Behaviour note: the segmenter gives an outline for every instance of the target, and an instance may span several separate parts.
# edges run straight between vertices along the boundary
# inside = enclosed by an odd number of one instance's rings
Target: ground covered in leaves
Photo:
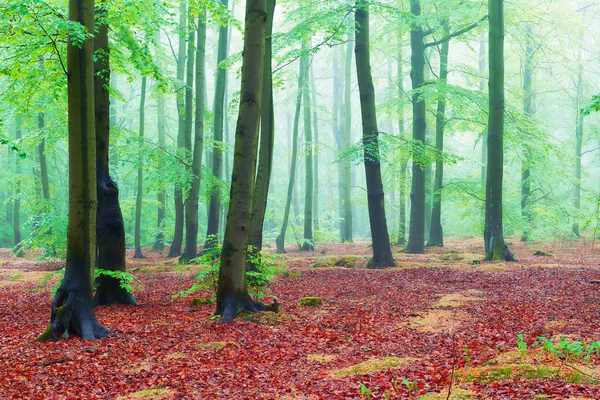
[[[98,320],[115,333],[108,338],[87,343],[77,338],[51,343],[33,342],[49,323],[50,286],[39,289],[41,279],[61,264],[12,258],[7,250],[0,251],[0,398],[173,399],[419,399],[600,399],[600,355],[594,353],[588,361],[580,354],[558,355],[533,344],[539,335],[558,345],[560,338],[569,343],[592,343],[600,339],[600,253],[593,243],[567,242],[544,245],[512,244],[518,263],[480,263],[482,247],[478,240],[453,240],[444,249],[428,249],[427,255],[407,255],[395,249],[399,267],[378,272],[364,269],[370,250],[367,245],[320,245],[314,254],[291,252],[278,261],[287,268],[269,287],[283,309],[280,313],[252,314],[225,326],[210,318],[215,308],[210,304],[190,305],[192,297],[171,301],[171,295],[191,287],[197,268],[175,266],[175,262],[155,253],[143,261],[130,261],[129,268],[139,280],[135,293],[139,306],[110,306],[96,309]],[[319,297],[323,304],[300,306],[301,298]]]

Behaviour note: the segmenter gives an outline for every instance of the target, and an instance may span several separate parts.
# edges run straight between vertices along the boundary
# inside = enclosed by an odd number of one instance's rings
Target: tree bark
[[[344,99],[342,113],[343,128],[342,151],[346,152],[350,149],[352,142],[352,117],[351,113],[352,69],[352,55],[353,57],[352,33],[348,32],[348,42],[346,46],[346,50],[344,68]],[[352,162],[348,159],[341,160],[343,167],[343,182],[342,186],[343,210],[343,227],[342,242],[353,242],[353,222],[352,191]]]
[[[525,55],[523,69],[523,109],[524,113],[527,118],[532,118],[535,112],[534,95],[533,83],[534,75],[534,59],[535,53],[532,28],[529,23],[526,29],[526,42]],[[525,226],[521,239],[521,241],[526,242],[530,240],[530,226],[532,222],[532,216],[530,211],[531,185],[530,150],[528,144],[525,142],[523,150],[522,172],[521,181],[521,213]]]
[[[305,66],[307,66],[306,77],[302,88],[303,92],[304,129],[305,139],[305,189],[304,212],[304,230],[303,239],[301,247],[301,251],[314,251],[313,224],[313,214],[314,170],[313,157],[314,153],[313,148],[311,112],[311,103],[309,77],[309,61],[308,54],[303,54]],[[310,48],[310,42],[303,47]]]
[[[425,50],[423,29],[420,25],[411,31],[411,77],[413,92],[412,100],[413,112],[413,142],[424,147],[426,131],[426,107],[424,98],[417,92],[424,84]],[[424,254],[425,222],[425,170],[419,159],[419,153],[416,148],[413,154],[411,202],[409,237],[406,249],[406,253]],[[416,17],[421,16],[421,9],[420,0],[410,0],[411,13]]]
[[[582,51],[580,47],[578,57],[577,87],[576,112],[576,127],[575,160],[573,191],[573,206],[576,213],[573,224],[572,229],[573,234],[578,238],[581,238],[580,231],[579,222],[581,207],[581,188],[582,166],[581,160],[582,156],[583,139],[584,131],[584,115],[581,111],[581,107],[583,102],[583,68]],[[579,42],[583,44],[583,28],[581,28],[579,34]]]
[[[199,197],[201,182],[201,173],[204,137],[205,82],[205,65],[206,43],[206,8],[204,7],[200,12],[197,25],[196,78],[196,99],[192,169],[193,179],[190,194],[186,201],[186,244],[184,253],[179,261],[183,263],[188,263],[197,256],[198,238],[198,221]]]
[[[313,229],[318,232],[319,228],[319,161],[319,124],[317,110],[317,97],[315,79],[313,69],[311,65],[309,72],[310,79],[311,105],[313,128],[312,126],[313,134],[313,139],[314,139],[312,148],[313,152],[313,181],[314,185],[313,194]]]
[[[217,55],[217,71],[215,87],[215,93],[213,111],[214,109],[214,120],[213,137],[215,144],[212,148],[212,174],[218,180],[222,179],[223,155],[221,146],[223,141],[225,87],[226,81],[227,70],[218,66],[227,58],[228,34],[228,27],[222,25],[219,31],[219,37]],[[203,250],[208,250],[217,244],[216,236],[219,234],[219,227],[221,208],[221,190],[219,185],[215,185],[210,196],[210,202],[208,214],[207,237]],[[220,0],[224,8],[228,8],[228,0]]]
[[[111,104],[109,88],[111,84],[110,59],[110,51],[108,35],[109,29],[108,23],[101,23],[97,25],[98,32],[95,37],[94,44],[97,57],[94,64],[94,110],[96,141],[96,184],[97,196],[96,227],[97,267],[104,270],[126,272],[126,249],[125,230],[122,213],[119,203],[119,189],[115,182],[111,179],[109,155],[111,122]],[[106,275],[101,275],[95,281],[97,288],[93,301],[96,306],[116,303],[123,304],[137,304],[132,294],[121,288],[120,283],[117,279]],[[98,21],[106,20],[108,11],[103,3],[98,9]]]
[[[479,88],[480,92],[484,92],[486,88],[486,79],[483,77],[486,72],[486,45],[485,36],[483,33],[479,42],[479,72],[480,76],[479,83]],[[486,178],[487,170],[487,126],[481,133],[482,137],[481,172],[481,183],[482,187],[485,187]]]
[[[178,127],[177,146],[181,149],[186,149],[186,124],[185,101],[185,85],[184,80],[185,76],[186,56],[186,37],[185,33],[187,28],[187,1],[183,0],[180,3],[179,36],[179,40],[177,58],[177,81],[181,86],[177,91],[176,98],[178,117]],[[181,255],[181,249],[183,241],[184,217],[184,202],[182,190],[178,182],[174,187],[175,221],[174,234],[168,257],[177,257]]]
[[[431,223],[428,246],[436,246],[443,247],[443,231],[441,222],[442,200],[444,165],[442,156],[444,151],[444,133],[446,121],[445,113],[446,107],[446,97],[445,93],[448,74],[448,62],[449,46],[450,40],[441,43],[440,58],[440,66],[439,83],[441,92],[438,96],[438,100],[436,116],[436,149],[438,153],[438,157],[436,161],[435,175],[435,179],[433,191],[433,206],[432,210]],[[445,30],[449,33],[449,28]]]
[[[251,228],[251,245],[254,251],[261,251],[263,242],[263,227],[266,211],[273,164],[274,138],[275,127],[274,122],[273,88],[272,81],[272,39],[273,21],[276,4],[276,0],[267,0],[266,44],[264,66],[261,117],[260,149],[253,203],[253,214]]]
[[[488,0],[489,14],[489,109],[488,132],[488,158],[486,188],[486,208],[484,237],[486,254],[485,261],[496,260],[514,261],[514,258],[504,240],[503,231],[502,189],[503,179],[503,164],[504,160],[503,147],[504,117],[505,105],[504,82],[505,77],[504,68],[504,33],[503,0]]]
[[[164,223],[166,215],[166,192],[162,187],[158,190],[157,197],[158,206],[157,209],[157,232],[154,244],[153,245],[152,250],[156,252],[163,252],[165,247],[164,238]],[[165,106],[165,96],[163,91],[159,89],[157,92],[157,122],[158,144],[160,148],[165,148],[166,144],[166,129]],[[162,48],[160,30],[157,34],[156,44],[157,46],[156,62],[159,69],[163,69],[162,56]]]
[[[230,322],[241,310],[257,311],[264,309],[263,305],[252,300],[246,287],[246,257],[248,249],[255,178],[262,95],[267,18],[266,0],[248,0],[246,4],[246,25],[244,35],[241,93],[234,156],[233,174],[230,198],[230,205],[224,237],[217,291],[216,314],[222,315],[221,322]]]
[[[355,39],[356,37],[355,51],[360,98],[363,133],[364,159],[368,199],[369,218],[371,230],[373,253],[373,257],[368,264],[368,268],[382,268],[391,267],[396,265],[392,255],[386,218],[383,184],[382,184],[379,148],[375,95],[371,72],[370,57],[369,8],[366,0],[357,0],[355,16],[356,28]]]
[[[141,245],[141,223],[143,200],[143,148],[145,132],[145,108],[146,96],[147,76],[142,76],[139,116],[139,149],[138,160],[137,183],[136,209],[135,214],[135,223],[134,244],[135,250],[133,258],[140,259],[146,258],[145,257],[142,252]]]
[[[96,228],[96,147],[94,105],[94,65],[93,61],[94,47],[92,38],[85,38],[81,48],[72,45],[72,41],[68,40],[67,51],[68,84],[69,145],[69,211],[67,239],[67,255],[65,276],[52,304],[51,322],[49,328],[40,336],[38,340],[55,340],[75,333],[85,340],[100,338],[108,335],[109,331],[98,322],[94,315],[92,305],[92,287],[96,248],[95,244]],[[89,32],[94,32],[94,0],[69,0],[69,19],[85,26]]]
[[[406,194],[408,158],[403,157],[400,164],[399,179],[399,210],[398,233],[397,246],[403,246],[406,242]],[[403,42],[402,34],[400,34],[398,46],[397,69],[398,91],[398,97],[400,101],[405,96],[403,80],[404,78],[403,63]],[[405,133],[405,125],[403,109],[400,109],[398,122],[399,128],[399,136],[402,137]]]
[[[298,79],[298,92],[296,100],[296,106],[294,120],[292,142],[292,150],[290,166],[290,176],[282,226],[280,233],[276,239],[277,254],[281,254],[286,252],[285,247],[285,240],[294,189],[296,173],[298,146],[299,125],[300,113],[302,105],[302,100],[304,91],[303,86],[306,82],[306,78],[308,66],[306,65],[307,61],[307,57],[300,57],[300,67]],[[305,44],[303,41],[302,50],[305,50]]]

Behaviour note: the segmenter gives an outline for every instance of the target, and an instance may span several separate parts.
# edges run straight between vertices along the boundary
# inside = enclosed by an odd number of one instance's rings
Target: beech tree
[[[98,322],[92,309],[92,296],[93,274],[96,257],[96,145],[94,99],[94,85],[93,38],[89,35],[81,41],[73,39],[67,45],[68,93],[69,139],[69,211],[67,241],[67,254],[65,276],[52,303],[50,327],[40,336],[39,340],[55,340],[70,334],[75,334],[86,340],[95,339],[107,336],[110,332]],[[84,26],[88,32],[94,32],[94,0],[69,0],[69,20]]]
[[[244,34],[244,47],[242,67],[242,77],[238,123],[237,123],[229,210],[226,225],[219,272],[215,315],[222,315],[221,322],[230,322],[241,310],[258,311],[264,308],[262,304],[254,301],[249,295],[246,284],[246,258],[248,250],[254,192],[259,130],[261,115],[262,92],[267,22],[268,17],[266,0],[248,0],[246,4],[246,18]]]

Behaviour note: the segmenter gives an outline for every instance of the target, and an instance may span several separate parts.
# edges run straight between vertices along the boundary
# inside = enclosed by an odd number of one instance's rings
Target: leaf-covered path
[[[453,241],[445,249],[429,249],[425,256],[396,254],[400,267],[376,272],[364,269],[369,250],[366,245],[323,245],[312,255],[291,252],[286,256],[287,272],[269,286],[284,310],[279,314],[262,313],[224,326],[209,318],[214,310],[213,305],[190,306],[190,298],[170,301],[172,295],[191,286],[194,269],[179,267],[157,255],[141,262],[130,261],[130,268],[142,283],[135,295],[141,305],[136,307],[113,306],[96,309],[96,316],[114,334],[109,338],[87,343],[76,338],[52,343],[33,342],[48,324],[50,306],[49,289],[38,290],[39,281],[55,264],[13,260],[3,251],[0,263],[0,399],[24,398],[291,399],[418,398],[430,392],[429,399],[464,398],[487,399],[600,398],[600,363],[595,355],[587,362],[544,354],[531,347],[537,336],[589,343],[600,340],[600,254],[592,245],[570,242],[545,246],[513,244],[519,264],[471,264],[483,253],[477,241]],[[516,351],[517,334],[523,334],[528,347],[518,360],[505,361]],[[322,297],[323,306],[301,307],[297,302],[308,295]],[[537,249],[554,255],[533,256]]]

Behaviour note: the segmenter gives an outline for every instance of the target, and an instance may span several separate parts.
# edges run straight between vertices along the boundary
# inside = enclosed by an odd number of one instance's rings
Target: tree
[[[201,175],[202,159],[204,147],[204,120],[205,98],[205,64],[206,42],[206,9],[204,8],[199,14],[197,28],[196,75],[196,98],[194,136],[193,150],[192,169],[193,179],[190,194],[186,201],[186,244],[184,253],[180,261],[186,263],[195,258],[197,254],[199,195],[201,183]]]
[[[166,190],[162,187],[158,190],[157,197],[158,206],[157,209],[157,232],[155,241],[152,248],[153,251],[162,252],[165,246],[164,239],[164,224],[166,213]],[[158,144],[160,148],[165,148],[166,144],[166,128],[165,105],[165,95],[163,91],[159,89],[156,94],[157,102],[157,122]],[[162,49],[160,32],[158,32],[156,36],[157,52],[156,56],[157,62],[157,66],[160,70],[163,68],[162,58],[163,54]]]
[[[20,215],[21,209],[21,188],[20,181],[17,180],[14,190],[14,196],[12,213],[13,237],[13,253],[19,256],[23,256]],[[16,141],[20,140],[22,136],[21,117],[15,117],[15,137]],[[17,174],[21,174],[21,166],[19,157],[15,157]]]
[[[398,205],[399,209],[398,226],[398,238],[396,243],[399,247],[405,245],[406,241],[406,197],[408,157],[403,156],[400,164],[400,168],[398,180],[399,188],[399,201]],[[401,33],[398,38],[397,74],[398,86],[398,98],[401,99],[405,95],[404,88],[403,47],[403,36]],[[401,138],[405,133],[404,111],[400,108],[398,123],[399,127],[397,132]]]
[[[258,311],[264,308],[262,304],[255,302],[249,295],[246,284],[246,257],[248,249],[253,196],[254,192],[259,130],[261,111],[262,91],[267,19],[266,0],[248,0],[246,4],[244,42],[241,91],[234,155],[233,174],[230,196],[230,204],[225,232],[219,273],[215,314],[222,315],[221,322],[230,322],[241,310]]]
[[[141,249],[141,222],[143,199],[143,152],[142,148],[144,143],[145,127],[145,111],[146,95],[147,77],[143,75],[142,80],[139,113],[139,141],[138,160],[137,183],[135,222],[134,244],[135,248],[134,258],[140,259],[145,258]]]
[[[94,109],[96,141],[96,149],[97,211],[96,238],[97,256],[96,265],[99,269],[126,272],[126,252],[125,231],[122,213],[119,203],[119,189],[117,185],[112,179],[110,173],[109,153],[111,125],[110,104],[110,93],[109,89],[111,81],[108,12],[106,2],[104,1],[98,6],[96,17],[98,30],[94,40],[96,58],[94,65]],[[103,305],[116,303],[125,304],[137,304],[132,294],[121,287],[119,280],[108,275],[101,275],[96,280],[97,289],[94,298],[94,305]]]
[[[523,112],[526,117],[531,118],[535,112],[534,79],[534,61],[535,51],[532,25],[528,23],[526,27],[525,38],[525,51],[523,65]],[[524,143],[523,153],[521,187],[521,214],[525,224],[525,228],[520,241],[527,242],[530,238],[530,227],[532,215],[530,210],[531,194],[531,183],[530,150],[528,144]]]
[[[217,73],[215,87],[214,108],[214,120],[213,137],[215,144],[212,148],[212,172],[214,177],[218,180],[222,179],[223,159],[223,153],[222,149],[225,114],[225,94],[227,70],[220,65],[227,58],[228,44],[228,26],[220,26],[219,35],[217,63]],[[210,199],[207,230],[207,238],[204,248],[209,249],[216,245],[214,238],[219,232],[219,226],[221,211],[221,192],[219,184],[215,184],[213,188]],[[220,0],[224,8],[228,8],[228,0]]]
[[[314,165],[313,160],[314,156],[312,132],[311,107],[309,72],[309,63],[308,54],[304,53],[301,57],[305,58],[304,62],[307,68],[306,75],[302,88],[303,92],[304,127],[305,141],[305,190],[304,213],[304,233],[301,248],[302,251],[314,251],[313,224]],[[310,47],[310,41],[305,47]]]
[[[370,55],[369,19],[369,8],[366,0],[357,0],[355,16],[356,30],[355,36],[356,40],[355,52],[361,107],[363,134],[364,159],[368,197],[369,218],[372,238],[373,256],[368,265],[371,268],[384,268],[396,265],[392,255],[386,218],[383,184],[382,184],[377,121],[375,95],[371,72]]]
[[[95,136],[93,38],[88,34],[82,39],[70,38],[67,47],[68,91],[69,143],[69,210],[67,242],[67,255],[65,275],[52,304],[51,322],[49,328],[40,336],[39,340],[56,340],[63,336],[75,334],[86,340],[90,340],[107,336],[110,332],[98,322],[93,312],[92,303],[92,288],[96,249],[95,241],[96,231],[96,140]],[[89,32],[94,32],[94,0],[69,0],[69,20],[82,25]]]
[[[485,228],[484,233],[485,249],[486,253],[485,260],[495,260],[516,261],[504,241],[503,230],[503,220],[502,197],[504,158],[503,140],[505,103],[504,84],[505,77],[504,62],[504,18],[503,13],[504,7],[503,0],[488,0],[489,24],[489,104],[487,162],[486,197]]]

